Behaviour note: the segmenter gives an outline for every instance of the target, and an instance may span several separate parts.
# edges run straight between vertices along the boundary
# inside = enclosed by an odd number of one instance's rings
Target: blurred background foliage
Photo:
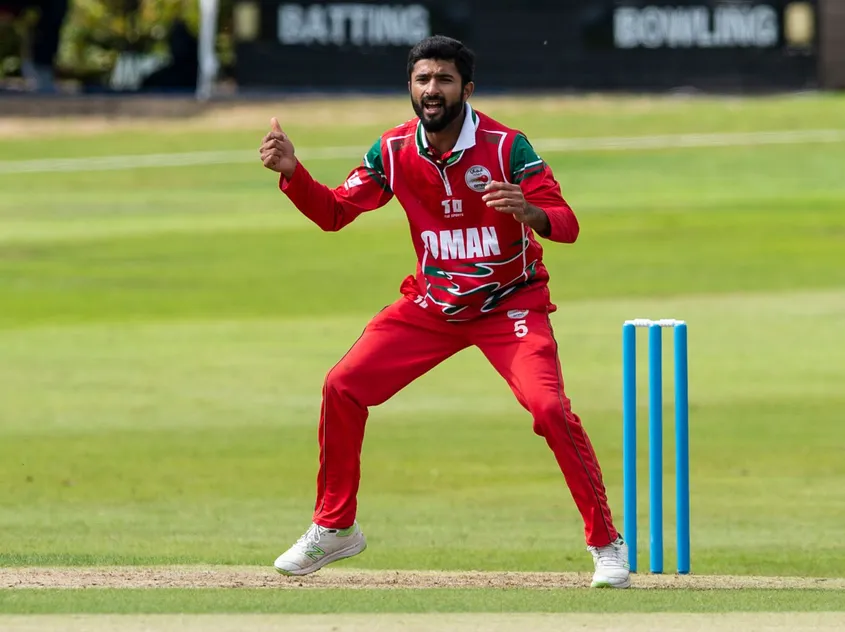
[[[119,54],[125,51],[168,54],[168,35],[176,22],[183,22],[195,38],[199,32],[199,0],[70,0],[68,10],[62,30],[56,62],[56,73],[62,77],[89,80],[106,77],[114,66]],[[13,18],[6,16],[0,19],[0,77],[19,74],[22,52],[26,47],[28,26],[39,19],[39,9],[31,8]],[[220,0],[220,7],[216,41],[222,76],[234,64],[234,47],[231,24],[233,0]]]

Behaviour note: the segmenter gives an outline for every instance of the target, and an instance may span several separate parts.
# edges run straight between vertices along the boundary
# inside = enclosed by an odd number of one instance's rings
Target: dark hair
[[[475,67],[475,54],[460,41],[446,36],[436,35],[425,38],[418,43],[409,51],[407,70],[409,79],[416,63],[425,59],[434,59],[453,62],[461,76],[463,86],[472,81]]]

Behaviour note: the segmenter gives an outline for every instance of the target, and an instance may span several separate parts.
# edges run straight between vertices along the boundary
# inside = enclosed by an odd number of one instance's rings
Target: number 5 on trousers
[[[521,338],[528,334],[528,329],[526,324],[526,320],[522,319],[514,322],[514,332],[517,337]]]

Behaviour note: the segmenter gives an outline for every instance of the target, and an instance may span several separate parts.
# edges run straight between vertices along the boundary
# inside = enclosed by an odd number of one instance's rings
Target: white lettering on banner
[[[277,36],[280,43],[286,45],[307,45],[316,44],[342,46],[348,44],[363,46],[413,45],[430,34],[429,10],[421,4],[403,5],[360,4],[315,4],[307,5],[287,3],[279,6],[278,13]]]
[[[779,33],[778,13],[771,5],[760,4],[752,6],[717,5],[712,12],[708,6],[671,7],[667,6],[619,7],[614,11],[614,42],[616,47],[626,49],[641,47],[646,48],[731,48],[740,47],[769,48],[777,45]]]
[[[297,41],[302,27],[304,12],[302,6],[286,4],[279,7],[277,17],[277,34],[278,40],[282,43],[293,43]]]
[[[365,27],[367,15],[366,7],[362,5],[347,5],[349,11],[350,27],[350,39],[351,43],[357,46],[362,46],[365,42]],[[344,30],[343,25],[340,30]]]
[[[113,68],[109,81],[110,87],[119,90],[123,89],[136,90],[140,88],[144,80],[155,72],[168,65],[170,61],[168,57],[163,57],[159,55],[129,53],[120,53]]]
[[[330,41],[336,45],[342,45],[345,40],[345,31],[346,9],[348,8],[343,5],[332,5],[328,7],[329,16],[329,20],[331,24],[331,32]]]
[[[424,231],[421,235],[424,245],[434,258],[438,258],[442,260],[472,260],[501,254],[498,238],[494,227],[482,227],[479,233],[479,228],[444,230],[437,233],[433,231]]]

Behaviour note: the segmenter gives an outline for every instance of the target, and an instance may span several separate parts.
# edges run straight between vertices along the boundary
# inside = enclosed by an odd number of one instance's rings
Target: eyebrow
[[[441,71],[441,72],[430,73],[430,72],[421,71],[415,74],[415,78],[429,77],[433,75],[439,78],[450,78],[455,79],[456,77],[453,73]]]

